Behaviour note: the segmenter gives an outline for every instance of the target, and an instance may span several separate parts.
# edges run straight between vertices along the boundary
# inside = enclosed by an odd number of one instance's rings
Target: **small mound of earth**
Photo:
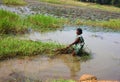
[[[103,80],[97,80],[97,77],[93,75],[87,74],[85,74],[81,76],[79,80],[79,82],[118,82],[120,81],[115,81]]]

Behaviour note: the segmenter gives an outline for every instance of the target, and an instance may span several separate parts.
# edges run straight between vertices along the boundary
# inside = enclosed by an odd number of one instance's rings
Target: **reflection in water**
[[[22,59],[17,59],[5,61],[5,63],[2,62],[0,63],[1,67],[0,74],[5,73],[4,75],[0,75],[0,82],[1,80],[4,81],[10,81],[15,82],[14,79],[21,80],[19,81],[25,82],[26,79],[28,79],[32,81],[35,80],[43,80],[43,81],[45,80],[59,78],[64,78],[68,79],[73,78],[71,79],[76,79],[77,74],[80,70],[80,62],[76,61],[78,59],[69,55],[60,55],[62,56],[57,56],[55,59],[53,58],[42,57],[40,56],[28,58]],[[3,78],[4,76],[4,80]]]
[[[66,66],[68,66],[69,69],[71,73],[71,78],[75,78],[73,77],[77,76],[77,74],[80,70],[80,62],[75,60],[77,60],[77,58],[70,56],[72,57],[70,57],[66,55],[65,56],[61,56],[63,57],[61,58],[64,62]]]

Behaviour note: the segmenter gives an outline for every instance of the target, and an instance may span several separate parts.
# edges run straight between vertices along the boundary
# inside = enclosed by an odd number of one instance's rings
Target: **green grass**
[[[67,23],[69,24],[69,22],[66,22],[66,19],[54,17],[55,16],[48,16],[39,14],[37,15],[31,15],[24,18],[23,18],[16,14],[8,11],[2,10],[0,10],[0,34],[23,34],[27,32],[30,26],[33,30],[36,30],[42,32],[46,32],[55,30],[62,27],[63,25]],[[104,20],[95,20],[97,21],[89,20],[88,20],[79,19],[75,20],[75,22],[71,21],[77,25],[86,25],[88,26],[97,27],[112,29],[115,31],[116,31],[120,30],[120,19],[116,19]]]
[[[22,56],[29,56],[34,55],[45,54],[49,54],[49,56],[51,56],[55,55],[53,51],[53,49],[61,48],[64,47],[59,44],[54,43],[50,42],[45,42],[47,43],[41,42],[37,42],[22,40],[20,40],[16,38],[10,37],[5,37],[5,38],[3,37],[1,38],[0,39],[0,59],[3,59],[11,57]]]
[[[40,15],[31,15],[25,18],[23,18],[16,14],[8,11],[2,10],[0,10],[0,34],[22,34],[26,32],[27,32],[28,28],[30,27],[35,30],[43,32],[54,30],[63,26],[63,19],[54,17],[52,16],[47,16],[39,14]]]
[[[58,28],[62,27],[63,25],[63,19],[54,17],[53,16],[49,16],[38,14],[40,15],[34,15],[28,16],[27,21],[31,23],[33,28],[33,29],[37,29],[38,31],[38,29],[43,32],[47,31],[56,30]]]
[[[104,20],[100,21],[101,20],[97,21],[99,20],[94,21],[90,20],[79,20],[79,19],[75,21],[75,24],[78,25],[85,25],[95,27],[99,27],[107,29],[111,29],[115,31],[119,31],[120,29],[120,19],[111,19],[107,21],[102,21]]]
[[[120,12],[120,8],[112,6],[102,5],[97,4],[93,3],[86,3],[74,0],[39,0],[39,1],[51,3],[56,4],[70,5],[75,6],[81,6],[89,8],[101,9],[102,10],[113,12]]]
[[[0,60],[3,59],[3,60],[7,58],[10,58],[18,56],[28,56],[39,55],[46,54],[48,56],[54,56],[56,55],[63,54],[65,53],[60,53],[58,54],[57,51],[54,50],[62,49],[66,46],[65,45],[61,45],[57,43],[49,42],[37,42],[26,40],[21,40],[11,36],[8,37],[7,35],[3,35],[1,36],[0,37]],[[80,54],[82,54],[80,58],[79,57],[74,61],[86,61],[90,59],[91,59],[91,57],[90,53],[89,53],[85,51],[84,51]],[[68,53],[66,54],[70,54],[72,53]]]
[[[23,0],[3,0],[3,3],[9,5],[25,5],[27,3]]]
[[[0,34],[12,34],[10,33],[15,34],[21,32],[22,33],[26,31],[27,29],[27,28],[24,24],[24,22],[20,16],[14,13],[8,11],[2,10],[0,10]]]

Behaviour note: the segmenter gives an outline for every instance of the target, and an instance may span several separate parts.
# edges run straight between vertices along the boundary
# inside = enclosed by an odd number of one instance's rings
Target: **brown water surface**
[[[92,52],[92,56],[93,58],[89,60],[81,62],[82,61],[74,61],[77,59],[68,55],[64,55],[58,56],[54,58],[44,57],[39,56],[39,55],[34,57],[30,57],[22,59],[18,59],[18,58],[2,61],[0,63],[0,82],[2,81],[4,82],[10,80],[21,79],[22,81],[20,82],[25,82],[23,81],[27,78],[33,80],[60,79],[62,78],[67,79],[73,79],[78,80],[81,75],[86,74],[92,74],[98,77],[98,79],[103,80],[101,79],[108,80],[118,80],[120,81],[120,39],[120,33],[110,32],[93,32],[85,30],[83,30],[83,36],[85,40],[86,45],[85,46],[86,50],[87,50]],[[72,29],[70,27],[62,30],[55,31],[55,32],[44,33],[42,34],[38,32],[33,32],[24,36],[24,39],[30,39],[36,41],[48,41],[57,42],[63,44],[70,44],[75,38],[76,37],[75,33],[75,29],[73,26]]]

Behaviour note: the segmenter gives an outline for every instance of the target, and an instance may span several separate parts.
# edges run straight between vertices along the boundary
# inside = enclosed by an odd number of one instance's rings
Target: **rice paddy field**
[[[97,4],[93,3],[89,3],[79,2],[75,0],[67,0],[69,1],[61,0],[2,0],[2,3],[0,3],[0,82],[74,82],[78,81],[80,77],[84,74],[91,74],[96,76],[100,80],[105,79],[103,80],[120,81],[119,77],[120,77],[119,69],[120,69],[119,63],[120,57],[119,53],[120,45],[120,8],[112,6],[102,5]],[[75,32],[77,28],[81,28],[83,31],[83,36],[85,40],[85,45],[79,56],[71,57],[72,48],[68,49],[65,48],[74,41],[76,36]]]

